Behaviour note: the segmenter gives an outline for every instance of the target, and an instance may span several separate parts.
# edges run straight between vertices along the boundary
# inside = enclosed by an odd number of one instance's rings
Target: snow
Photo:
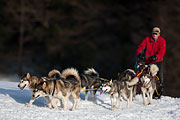
[[[100,95],[100,91],[97,92],[97,102],[93,102],[89,100],[87,101],[83,100],[84,98],[84,93],[81,93],[81,99],[80,104],[77,110],[73,111],[68,110],[64,112],[61,107],[57,110],[48,108],[44,98],[43,97],[38,99],[33,103],[32,107],[27,107],[26,105],[29,101],[31,97],[31,93],[29,89],[21,90],[17,87],[18,82],[0,81],[0,120],[56,120],[180,120],[180,98],[174,98],[166,96],[162,96],[162,98],[158,100],[153,100],[153,104],[145,106],[143,104],[141,95],[137,95],[134,101],[130,105],[129,109],[126,108],[126,101],[123,101],[122,109],[115,109],[112,111],[110,110],[111,106],[110,98],[108,94],[104,94]],[[69,110],[72,104],[69,101]]]

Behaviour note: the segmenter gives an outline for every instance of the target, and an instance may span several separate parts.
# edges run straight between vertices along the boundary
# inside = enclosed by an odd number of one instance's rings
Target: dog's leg
[[[85,91],[85,101],[89,100],[88,99],[88,91],[89,90]]]
[[[51,101],[52,107],[56,109],[58,109],[57,103],[58,99],[54,97],[53,97]],[[61,100],[60,99],[60,101],[61,101]]]
[[[141,87],[142,95],[143,100],[143,104],[146,105],[145,100],[145,98],[146,88]]]
[[[76,110],[79,105],[80,99],[80,95],[77,99],[77,102],[75,108]]]
[[[149,94],[150,94],[149,97],[149,104],[152,104],[152,99],[154,91],[153,87],[152,89],[151,87]]]
[[[125,99],[127,100],[127,104],[126,107],[129,108],[130,96],[130,90],[128,95],[124,93],[122,94]]]
[[[117,92],[116,99],[116,108],[119,108],[119,104],[120,98],[119,94]]]
[[[122,108],[122,98],[120,97],[119,101],[120,99],[120,107],[118,108]]]
[[[65,112],[67,109],[67,99],[68,101],[67,97],[63,97],[63,104],[64,102],[63,108]]]
[[[129,98],[130,102],[132,102],[133,94],[133,88],[131,88]]]
[[[111,103],[112,107],[111,108],[112,111],[114,108],[114,96],[112,95],[110,95]]]
[[[72,94],[72,98],[74,102],[73,105],[72,110],[71,108],[72,111],[76,109],[77,109],[78,105],[79,105],[80,97],[80,93],[78,94],[74,93],[76,94]]]
[[[146,93],[149,103],[147,104],[149,105],[151,100],[150,99],[150,93],[149,89]]]
[[[137,89],[138,88],[136,84],[133,88],[133,93],[132,102],[135,98]]]
[[[35,99],[36,98],[32,96],[30,101],[29,102],[26,106],[28,107],[32,107],[31,106]]]
[[[45,96],[46,103],[47,103],[49,108],[52,108],[51,102],[49,96]]]
[[[128,97],[127,102],[127,108],[129,108],[130,99]]]
[[[95,101],[96,99],[96,94],[95,96],[96,92],[97,91],[91,91],[92,97],[92,101]]]
[[[63,109],[63,103],[62,99],[58,99],[60,100],[60,104]]]
[[[71,111],[74,111],[76,109],[77,99],[76,95],[73,93],[71,93],[73,94],[69,96],[69,100],[71,101],[73,105],[71,109]]]

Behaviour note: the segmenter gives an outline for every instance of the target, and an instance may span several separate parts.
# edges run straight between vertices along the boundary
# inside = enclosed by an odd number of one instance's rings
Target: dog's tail
[[[74,68],[68,68],[64,70],[63,69],[61,76],[62,78],[66,79],[70,78],[74,78],[79,81],[80,81],[80,77],[78,71]]]
[[[94,68],[89,69],[91,68],[88,68],[88,69],[84,71],[84,73],[95,77],[99,77],[98,71],[97,73]]]
[[[127,71],[131,72],[132,74],[136,75],[135,71],[131,69],[127,69]]]
[[[59,71],[55,69],[51,70],[48,74],[48,77],[53,78],[60,78],[61,74],[60,71]]]
[[[152,76],[155,76],[159,70],[158,66],[154,64],[151,64],[150,67],[150,72]]]
[[[138,83],[139,82],[139,78],[137,76],[135,77],[130,81],[125,82],[130,86],[132,86]]]

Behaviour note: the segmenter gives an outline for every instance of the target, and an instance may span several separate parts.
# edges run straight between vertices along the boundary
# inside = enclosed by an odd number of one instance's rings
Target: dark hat
[[[152,31],[152,33],[160,33],[160,28],[158,27],[154,27]]]

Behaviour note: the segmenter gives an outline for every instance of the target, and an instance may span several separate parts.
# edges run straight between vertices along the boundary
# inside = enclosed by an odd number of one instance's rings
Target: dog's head
[[[146,87],[148,85],[152,78],[149,74],[143,74],[141,78],[140,79],[143,87]]]
[[[148,71],[148,65],[147,65],[143,62],[139,62],[137,66],[137,70],[139,71],[144,70]]]
[[[31,77],[29,73],[27,73],[23,75],[19,84],[18,83],[18,87],[22,90],[26,87],[30,85],[30,81]]]
[[[47,94],[46,90],[45,89],[47,85],[46,81],[43,81],[41,82],[35,86],[35,90],[34,88],[32,95],[33,94],[32,96],[35,98],[38,98],[42,96],[46,96]]]
[[[113,82],[112,81],[112,80],[108,81],[107,81],[103,83],[102,84],[100,89],[103,91],[99,94],[104,94],[102,93],[107,92],[109,93],[111,91]]]

